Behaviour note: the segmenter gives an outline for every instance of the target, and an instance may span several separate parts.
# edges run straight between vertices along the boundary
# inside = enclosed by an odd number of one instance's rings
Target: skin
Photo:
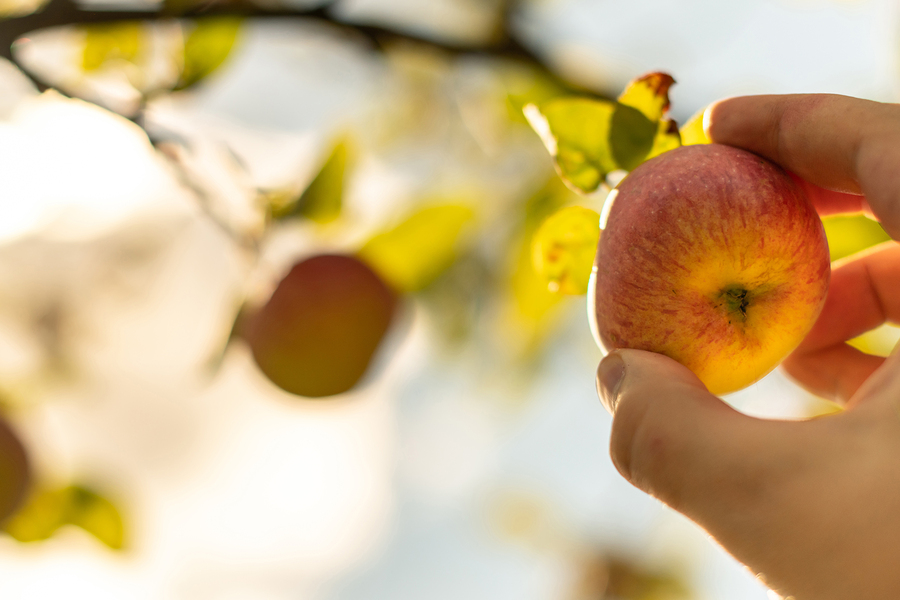
[[[900,572],[896,550],[900,541],[900,352],[885,359],[866,355],[848,346],[845,341],[886,321],[900,321],[900,247],[893,241],[835,266],[823,311],[810,333],[783,365],[788,374],[810,391],[845,404],[846,410],[832,416],[789,422],[756,419],[739,413],[710,393],[691,371],[663,355],[636,350],[619,350],[608,355],[598,367],[598,393],[613,416],[611,456],[618,470],[631,483],[694,520],[776,592],[799,600],[900,599]],[[735,97],[713,105],[705,115],[706,131],[713,141],[745,148],[771,159],[797,175],[821,215],[864,212],[878,219],[895,241],[900,235],[900,106],[829,95]]]
[[[745,388],[775,368],[801,341],[810,330],[824,303],[830,270],[828,248],[822,223],[806,196],[783,170],[751,153],[723,145],[695,145],[672,150],[638,167],[617,186],[615,198],[597,250],[592,316],[595,333],[605,349],[632,348],[663,353],[690,368],[714,395]]]

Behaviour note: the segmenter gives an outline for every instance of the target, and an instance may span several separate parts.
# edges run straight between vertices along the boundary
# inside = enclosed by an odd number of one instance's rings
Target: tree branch
[[[42,10],[20,17],[0,21],[0,56],[18,65],[13,50],[16,41],[32,31],[61,25],[85,25],[132,21],[148,22],[221,16],[241,17],[250,19],[259,18],[300,19],[321,24],[367,40],[375,49],[382,51],[391,43],[404,41],[434,48],[454,56],[467,55],[495,56],[520,60],[536,67],[565,89],[585,93],[583,89],[560,78],[546,63],[544,59],[517,38],[509,28],[514,3],[508,2],[504,9],[500,32],[496,40],[480,45],[461,44],[380,26],[342,21],[333,15],[329,4],[309,9],[268,8],[243,2],[216,3],[197,7],[176,14],[164,8],[152,11],[95,10],[78,6],[71,0],[51,0]],[[25,69],[20,69],[42,90],[51,86]]]

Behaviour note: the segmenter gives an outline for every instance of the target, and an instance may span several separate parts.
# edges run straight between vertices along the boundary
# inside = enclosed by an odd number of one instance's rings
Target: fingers
[[[791,173],[793,179],[804,191],[812,203],[819,215],[823,217],[831,215],[844,214],[855,214],[862,213],[871,218],[875,217],[865,197],[861,195],[829,190],[811,183]]]
[[[863,194],[874,213],[894,239],[900,239],[900,169],[895,168],[900,162],[900,106],[833,95],[784,95],[780,96],[752,96],[727,99],[713,105],[704,118],[709,137],[714,141],[745,148],[771,159],[802,178],[821,188],[852,194]],[[829,197],[826,201],[830,211],[853,212],[860,210],[860,200],[845,195]]]
[[[784,361],[782,366],[789,376],[810,392],[820,397],[845,405],[860,387],[884,362],[884,358],[866,354],[843,342],[831,347],[806,354],[793,354]]]
[[[809,334],[783,365],[788,374],[813,393],[844,403],[854,394],[865,379],[881,366],[884,359],[862,353],[844,342],[887,322],[900,322],[900,245],[889,242],[878,246],[846,262],[838,263],[833,270],[828,295],[821,314]]]
[[[897,416],[900,409],[898,402],[900,398],[900,354],[894,352],[888,357],[882,360],[882,364],[859,386],[854,395],[849,398],[848,405],[855,406],[863,403],[878,404],[888,409],[892,416]]]
[[[635,350],[621,350],[611,354],[601,362],[598,372],[598,388],[604,403],[614,411],[611,445],[612,459],[617,468],[631,483],[706,526],[719,525],[736,515],[744,515],[765,503],[761,498],[770,486],[779,484],[778,473],[788,464],[778,453],[784,439],[797,439],[785,430],[795,427],[793,423],[762,421],[739,413],[711,394],[690,370],[663,355]]]

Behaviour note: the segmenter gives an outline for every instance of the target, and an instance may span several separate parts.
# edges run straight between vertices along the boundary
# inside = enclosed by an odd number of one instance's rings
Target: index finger
[[[857,212],[867,208],[858,195],[864,195],[869,207],[892,237],[900,240],[900,149],[900,106],[836,95],[811,94],[737,97],[721,101],[711,106],[706,116],[707,131],[713,141],[744,148],[771,159],[813,185],[838,194],[811,193],[818,206],[827,208],[827,212]]]

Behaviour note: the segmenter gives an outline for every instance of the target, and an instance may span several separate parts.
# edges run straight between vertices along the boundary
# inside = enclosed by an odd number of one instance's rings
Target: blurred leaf
[[[660,72],[654,72],[638,78],[629,83],[626,88],[618,98],[619,103],[632,107],[640,111],[649,121],[656,122],[663,118],[668,111],[670,103],[668,96],[668,90],[675,81],[670,75]]]
[[[703,128],[703,118],[706,107],[695,114],[681,127],[680,131],[683,145],[687,145],[706,144],[711,143]]]
[[[397,290],[403,292],[415,292],[425,288],[453,263],[457,255],[459,240],[464,228],[475,216],[470,206],[450,204],[427,207],[414,212],[395,228],[374,236],[359,251],[359,256],[370,265]]]
[[[528,236],[532,236],[543,221],[558,210],[565,206],[575,204],[584,200],[582,196],[571,189],[557,176],[553,176],[546,183],[531,194],[525,203],[525,217],[521,227]]]
[[[550,311],[564,296],[549,291],[546,280],[535,271],[532,260],[531,236],[521,238],[516,247],[518,248],[513,271],[510,278],[510,285],[515,306],[517,316],[524,320],[535,324],[541,322]],[[540,334],[539,328],[534,331],[535,336]]]
[[[110,60],[121,60],[133,63],[144,45],[144,31],[140,22],[120,22],[118,23],[88,25],[82,26],[85,33],[85,42],[82,58],[82,69],[87,72],[97,70]]]
[[[527,123],[523,110],[527,104],[539,105],[564,94],[565,90],[554,80],[538,70],[526,67],[521,69],[509,70],[501,74],[501,80],[507,91],[507,105],[510,119],[514,122]]]
[[[123,548],[124,526],[119,512],[109,500],[88,489],[78,485],[72,485],[59,489],[47,489],[35,491],[22,509],[5,525],[5,531],[15,539],[21,542],[30,542],[48,539],[63,525],[75,525],[93,535],[100,541],[109,547],[117,550]]]
[[[533,236],[532,247],[532,258],[535,271],[545,282],[549,291],[570,295],[581,295],[586,293],[600,235],[599,214],[592,210],[578,206],[569,206],[558,211],[545,220]]]
[[[604,598],[628,600],[692,600],[695,596],[681,578],[676,575],[650,572],[639,566],[625,561],[611,560],[608,567],[608,581]]]
[[[88,489],[78,486],[72,486],[67,489],[71,498],[68,522],[81,528],[94,536],[111,549],[121,549],[124,544],[124,525],[120,513],[109,500]]]
[[[242,20],[236,17],[212,17],[196,21],[193,29],[185,40],[182,71],[179,80],[174,89],[182,90],[198,82],[212,73],[228,58],[235,44],[241,26]]]
[[[834,216],[822,218],[824,225],[832,261],[840,259],[870,247],[891,239],[878,222],[861,215],[852,216]]]
[[[288,196],[273,196],[270,200],[270,210],[273,218],[277,220],[294,217],[302,216],[322,224],[334,221],[340,214],[342,209],[345,178],[350,160],[349,144],[344,140],[335,145],[319,172],[299,198]]]
[[[525,204],[525,217],[520,231],[511,245],[512,253],[507,281],[508,288],[507,313],[511,318],[511,327],[522,345],[523,356],[536,348],[549,328],[547,317],[563,298],[560,294],[550,292],[546,281],[535,271],[532,259],[532,242],[535,232],[544,220],[561,208],[582,198],[565,185],[559,177],[552,177],[547,183],[530,196]]]
[[[15,539],[21,542],[30,542],[48,539],[60,527],[66,523],[69,499],[64,490],[35,490],[25,504],[4,526],[4,530]]]
[[[495,273],[489,260],[474,248],[467,248],[439,278],[420,293],[421,304],[428,313],[432,322],[436,325],[435,329],[445,349],[452,350],[459,349],[476,331],[479,318],[489,303],[496,286]]]

